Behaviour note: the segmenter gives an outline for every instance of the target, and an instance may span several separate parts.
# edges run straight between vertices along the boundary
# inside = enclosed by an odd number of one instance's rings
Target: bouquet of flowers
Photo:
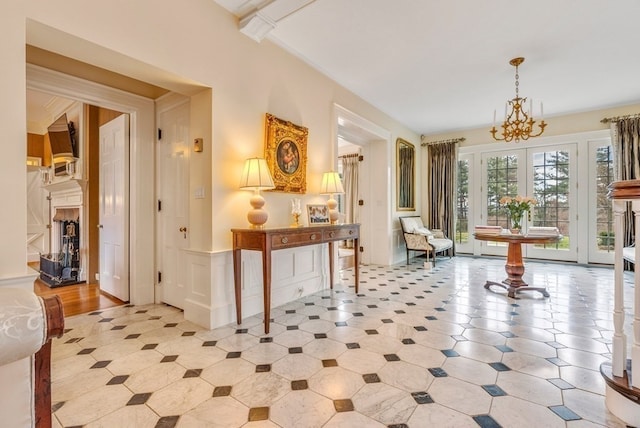
[[[521,229],[521,221],[525,211],[528,215],[530,221],[530,211],[533,206],[537,204],[536,199],[529,197],[525,197],[518,195],[514,197],[505,196],[501,198],[499,202],[502,205],[508,210],[512,223],[512,228],[517,229]]]

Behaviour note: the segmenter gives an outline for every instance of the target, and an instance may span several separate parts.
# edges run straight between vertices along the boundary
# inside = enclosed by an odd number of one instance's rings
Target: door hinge
[[[162,209],[162,204],[161,200],[156,201],[158,202],[157,209],[159,213]]]
[[[364,204],[364,200],[360,199],[359,201],[358,199],[358,204],[359,206],[363,206]]]
[[[158,284],[161,283],[162,279],[162,275],[161,271],[158,271],[158,281],[157,279]]]
[[[362,252],[360,253],[364,252],[364,247],[362,246],[359,247],[359,252]]]
[[[158,140],[161,140],[162,138],[162,131],[159,127],[158,129]]]

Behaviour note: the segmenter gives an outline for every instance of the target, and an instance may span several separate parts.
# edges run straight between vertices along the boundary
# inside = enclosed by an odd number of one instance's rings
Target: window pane
[[[598,238],[597,241],[598,251],[611,252],[615,251],[613,247],[614,243],[613,216],[611,200],[607,196],[607,187],[613,180],[613,151],[611,146],[603,146],[596,149],[596,185],[597,189],[596,200],[596,221]]]
[[[469,202],[469,160],[459,160],[458,163],[457,186],[457,213],[456,224],[455,241],[458,243],[464,243],[468,242],[469,238],[468,212]]]

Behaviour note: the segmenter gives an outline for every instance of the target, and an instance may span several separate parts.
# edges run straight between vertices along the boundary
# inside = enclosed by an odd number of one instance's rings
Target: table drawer
[[[323,243],[323,233],[320,229],[319,231],[311,231],[300,233],[289,233],[275,234],[271,236],[271,249],[279,249],[304,245],[310,245],[316,243]]]
[[[326,240],[337,240],[354,239],[358,237],[357,228],[344,228],[332,230],[325,231],[325,235],[324,236]]]

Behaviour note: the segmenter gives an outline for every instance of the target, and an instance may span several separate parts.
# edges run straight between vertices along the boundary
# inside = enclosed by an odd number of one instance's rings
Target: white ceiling
[[[275,27],[265,37],[280,45],[419,134],[436,134],[457,130],[491,126],[494,110],[498,110],[498,118],[504,114],[504,103],[515,96],[514,69],[509,63],[510,58],[522,56],[527,59],[520,67],[520,95],[534,99],[534,107],[543,101],[545,118],[577,112],[640,103],[640,0],[538,0],[534,1],[502,0],[214,0],[240,18],[245,17],[258,6],[269,5],[264,10],[265,19]]]

